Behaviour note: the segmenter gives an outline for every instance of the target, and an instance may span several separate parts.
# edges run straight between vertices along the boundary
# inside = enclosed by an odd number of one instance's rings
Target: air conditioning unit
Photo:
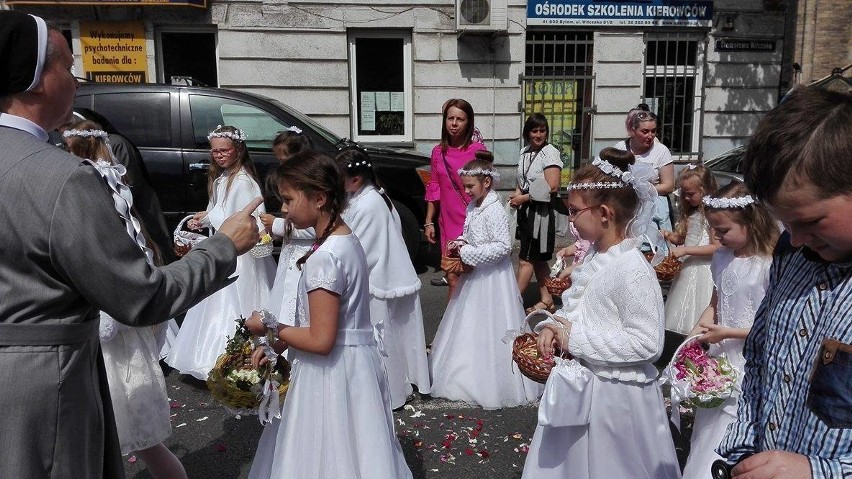
[[[455,0],[455,6],[456,30],[463,32],[495,32],[506,31],[508,27],[507,8],[507,0]]]

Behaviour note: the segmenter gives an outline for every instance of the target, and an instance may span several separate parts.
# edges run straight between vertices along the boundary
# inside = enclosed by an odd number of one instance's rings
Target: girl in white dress
[[[710,260],[719,245],[717,240],[710,235],[710,229],[704,214],[703,197],[717,190],[716,181],[710,170],[699,164],[689,164],[681,172],[678,178],[678,183],[680,194],[680,215],[674,232],[663,230],[662,234],[668,241],[677,246],[671,249],[671,254],[682,261],[682,270],[672,281],[665,304],[666,329],[682,334],[688,333],[696,324],[699,316],[710,300],[713,287],[710,271]]]
[[[275,217],[271,214],[263,213],[260,218],[266,230],[275,236],[283,238],[283,243],[279,256],[277,269],[270,295],[267,309],[273,313],[280,322],[290,325],[295,324],[295,309],[299,280],[301,276],[301,271],[296,265],[296,261],[307,253],[317,237],[313,228],[302,229],[294,228],[288,219]],[[303,134],[300,128],[293,126],[278,134],[273,142],[273,151],[280,164],[284,164],[288,159],[296,154],[312,150],[313,146],[309,137]]]
[[[167,359],[168,364],[182,373],[191,375],[205,381],[217,358],[224,352],[227,336],[233,336],[236,328],[235,320],[254,310],[267,306],[268,296],[275,272],[275,262],[271,256],[257,258],[250,255],[242,255],[237,258],[236,281],[205,299],[188,311]],[[187,224],[191,229],[210,228],[217,230],[226,218],[242,209],[252,200],[262,195],[254,168],[245,143],[245,135],[242,130],[229,126],[220,126],[209,135],[212,161],[208,171],[208,189],[210,200],[206,210],[198,213]],[[265,206],[261,205],[255,210],[255,214],[263,213]],[[258,219],[258,230],[264,228]]]
[[[510,258],[512,240],[509,232],[508,217],[499,194],[491,189],[499,176],[490,163],[482,160],[474,160],[467,163],[459,172],[465,191],[473,199],[468,206],[462,236],[450,243],[450,249],[458,252],[462,262],[473,267],[472,272],[462,275],[457,289],[453,292],[434,339],[431,352],[432,396],[468,402],[489,409],[515,406],[532,402],[539,397],[542,387],[514,370],[511,355],[511,345],[501,341],[508,330],[518,329],[525,317],[520,295]]]
[[[662,294],[653,269],[637,248],[655,210],[656,192],[649,180],[655,173],[646,164],[636,164],[632,154],[607,147],[593,163],[578,170],[568,189],[568,214],[582,237],[593,242],[582,263],[571,273],[572,286],[563,293],[563,307],[554,318],[537,324],[539,352],[551,358],[557,348],[571,354],[587,373],[588,382],[578,395],[578,389],[561,389],[566,410],[577,412],[570,425],[559,427],[537,425],[527,456],[523,478],[596,479],[607,478],[656,479],[680,478],[680,472],[661,392],[656,382],[657,370],[652,363],[662,353],[664,333]],[[581,399],[586,400],[588,416],[581,416],[577,408]]]
[[[739,385],[745,372],[745,360],[743,356],[744,341],[749,332],[757,310],[766,292],[773,249],[779,235],[777,224],[762,205],[755,203],[744,184],[737,182],[727,185],[711,196],[705,197],[706,214],[715,236],[723,246],[713,255],[712,266],[714,288],[712,299],[691,334],[702,334],[698,339],[711,345],[709,353],[714,356],[724,354],[739,373],[737,385]],[[689,456],[683,474],[684,479],[711,479],[710,468],[714,461],[722,458],[715,451],[723,439],[728,425],[736,420],[738,395],[736,392],[720,406],[712,409],[696,408]]]
[[[99,328],[101,347],[121,451],[125,455],[134,453],[144,462],[153,478],[186,478],[186,472],[178,459],[162,442],[171,435],[170,409],[164,377],[159,364],[160,348],[156,338],[156,330],[166,328],[166,323],[147,327],[131,327],[121,324],[105,313],[101,311]],[[160,261],[158,253],[146,245],[153,244],[144,234],[144,229],[134,213],[130,187],[124,182],[125,168],[116,162],[108,141],[108,135],[97,123],[85,120],[76,123],[62,133],[69,151],[82,158],[97,158],[90,162],[99,172],[111,190],[117,214],[124,222],[129,236],[137,242],[152,267]]]
[[[383,359],[389,380],[392,410],[402,407],[413,392],[412,384],[416,385],[419,393],[430,394],[431,386],[419,292],[421,284],[410,258],[402,234],[401,220],[398,213],[377,180],[368,154],[360,148],[349,147],[342,150],[336,158],[346,176],[345,187],[348,197],[348,204],[342,216],[366,251],[369,271],[371,322],[379,333],[379,340],[386,353]]]
[[[277,170],[278,187],[283,201],[282,212],[298,228],[313,227],[319,233],[315,246],[297,262],[302,269],[295,327],[278,323],[270,312],[255,312],[246,324],[254,334],[264,335],[268,329],[276,330],[278,341],[272,346],[278,351],[289,346],[292,365],[290,385],[282,410],[282,418],[263,430],[249,478],[287,478],[310,479],[346,478],[403,479],[412,477],[394,430],[386,376],[370,320],[369,279],[366,256],[358,240],[340,216],[345,206],[344,176],[335,161],[321,154],[308,153],[295,156]],[[255,364],[262,362],[267,351],[259,348],[253,358]]]

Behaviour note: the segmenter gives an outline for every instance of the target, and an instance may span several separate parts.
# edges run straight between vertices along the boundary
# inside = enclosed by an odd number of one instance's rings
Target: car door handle
[[[209,163],[203,162],[201,163],[190,163],[188,166],[189,170],[191,171],[208,170],[209,166]]]

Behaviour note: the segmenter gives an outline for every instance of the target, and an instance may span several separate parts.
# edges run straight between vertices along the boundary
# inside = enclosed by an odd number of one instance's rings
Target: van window
[[[209,144],[207,135],[220,125],[234,126],[243,130],[247,137],[246,144],[249,149],[271,151],[271,145],[276,135],[290,126],[267,112],[250,104],[238,100],[202,95],[190,95],[190,107],[196,148],[208,148]]]
[[[93,109],[101,114],[111,122],[118,132],[130,139],[138,147],[172,147],[170,104],[169,92],[151,92],[142,93],[98,94],[94,95]]]

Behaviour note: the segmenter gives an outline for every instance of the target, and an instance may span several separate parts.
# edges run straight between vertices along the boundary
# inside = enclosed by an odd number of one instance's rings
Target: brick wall
[[[798,83],[808,83],[831,74],[832,69],[849,65],[852,61],[852,0],[799,0],[797,8],[796,37],[794,60],[803,67],[798,79]]]

